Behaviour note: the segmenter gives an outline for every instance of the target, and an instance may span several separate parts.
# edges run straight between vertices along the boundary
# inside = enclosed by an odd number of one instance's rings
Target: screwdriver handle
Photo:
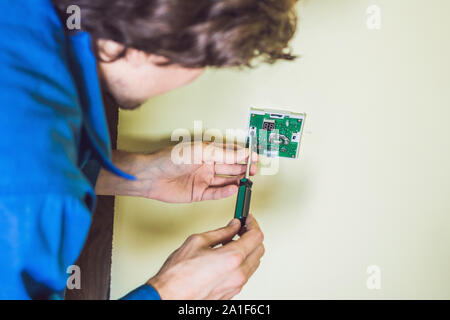
[[[246,178],[242,178],[240,182],[237,198],[235,212],[235,218],[239,219],[242,227],[245,226],[246,220],[249,213],[251,194],[253,182]]]

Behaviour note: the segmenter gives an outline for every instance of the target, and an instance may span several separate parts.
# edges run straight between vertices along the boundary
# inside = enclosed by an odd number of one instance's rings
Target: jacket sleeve
[[[161,300],[161,298],[158,292],[153,287],[146,284],[144,284],[126,295],[122,298],[119,300]]]
[[[61,299],[69,276],[74,275],[75,281],[80,281],[80,275],[75,275],[69,267],[74,264],[81,250],[90,225],[91,215],[83,200],[71,195],[57,194],[35,194],[31,195],[0,195],[0,262],[0,284],[0,299]]]

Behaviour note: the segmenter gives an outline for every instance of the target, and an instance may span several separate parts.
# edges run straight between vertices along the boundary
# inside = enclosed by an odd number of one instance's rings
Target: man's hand
[[[179,300],[193,299],[197,300],[201,299],[228,300],[238,294],[259,266],[260,260],[264,253],[263,234],[253,216],[249,215],[247,219],[246,230],[237,241],[229,241],[240,231],[240,220],[234,219],[225,227],[216,230],[190,236],[181,247],[171,254],[158,273],[146,283],[157,289],[162,299]],[[226,243],[227,244],[217,247],[216,245]]]
[[[96,194],[101,195],[125,195],[138,196],[161,201],[175,203],[187,203],[205,200],[215,200],[225,198],[235,194],[238,190],[239,180],[244,177],[246,167],[244,163],[248,159],[249,149],[231,149],[211,144],[204,143],[200,156],[195,157],[193,151],[190,164],[177,164],[172,161],[172,153],[173,147],[168,148],[154,154],[148,155],[114,151],[112,159],[114,164],[126,172],[138,177],[136,181],[128,181],[112,174],[102,169],[99,175],[96,185]],[[195,149],[192,144],[182,144],[177,146],[188,153]],[[252,164],[250,174],[255,175],[257,170],[256,164]],[[258,157],[255,152],[252,157],[253,161],[257,162]]]

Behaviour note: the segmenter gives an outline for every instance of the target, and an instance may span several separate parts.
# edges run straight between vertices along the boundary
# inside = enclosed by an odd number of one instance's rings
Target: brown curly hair
[[[253,66],[255,62],[273,63],[278,60],[291,60],[296,59],[288,45],[297,28],[297,18],[295,6],[298,0],[101,0],[52,0],[60,15],[65,16],[67,7],[71,5],[78,5],[81,9],[81,17],[82,29],[90,33],[93,39],[109,39],[122,44],[127,48],[132,48],[167,58],[167,64],[177,64],[190,68],[244,66]],[[120,55],[115,58],[122,58],[126,53],[126,49]]]

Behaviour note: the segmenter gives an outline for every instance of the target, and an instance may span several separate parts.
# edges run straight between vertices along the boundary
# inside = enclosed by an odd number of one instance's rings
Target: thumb
[[[241,225],[240,221],[237,219],[232,219],[227,226],[211,231],[204,233],[204,236],[206,240],[208,246],[213,247],[223,242],[229,241],[231,239],[237,234],[240,229]]]

